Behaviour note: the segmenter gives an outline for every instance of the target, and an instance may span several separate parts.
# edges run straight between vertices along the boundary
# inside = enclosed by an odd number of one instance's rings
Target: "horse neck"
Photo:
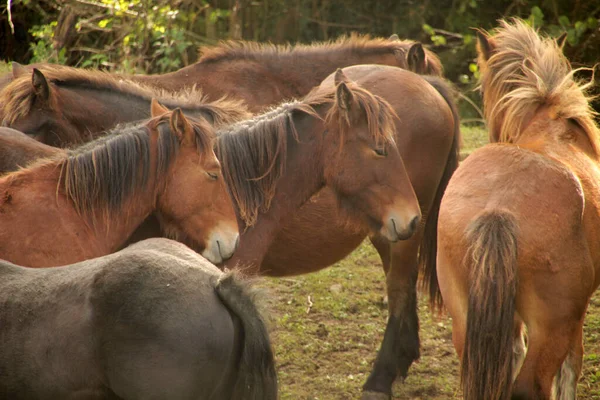
[[[22,228],[13,231],[10,242],[0,246],[5,251],[4,256],[7,260],[34,267],[62,265],[90,258],[102,256],[119,250],[136,228],[153,209],[153,200],[150,193],[141,193],[127,200],[124,206],[110,214],[109,218],[104,218],[103,209],[97,207],[87,212],[78,213],[71,199],[67,198],[64,190],[57,190],[58,184],[63,185],[60,165],[52,163],[32,167],[27,170],[0,179],[0,189],[5,195],[10,206],[14,208],[14,212],[7,213],[3,221],[8,226],[18,226]],[[46,246],[51,242],[54,249],[72,249],[72,251],[59,254],[49,254]],[[20,243],[29,243],[30,255],[23,255],[16,245]],[[40,254],[46,254],[47,258],[40,259]]]
[[[298,212],[300,207],[324,186],[323,147],[323,142],[324,123],[312,116],[304,115],[297,120],[295,125],[298,133],[298,142],[290,135],[288,139],[288,151],[285,171],[278,181],[275,193],[268,211],[260,213],[254,225],[242,231],[239,247],[231,259],[224,264],[229,268],[238,267],[245,269],[250,273],[257,273],[264,257],[276,235],[285,222]],[[244,226],[243,222],[239,220],[240,226]]]
[[[93,138],[121,123],[125,123],[137,121],[149,118],[152,98],[148,96],[140,95],[114,89],[106,88],[95,90],[91,95],[88,88],[72,88],[74,92],[85,98],[85,102],[82,101],[75,106],[64,109],[69,113],[72,120],[78,122],[80,132],[91,132]],[[194,106],[187,102],[170,99],[157,98],[160,102],[170,109],[180,108],[188,115],[204,117],[204,113],[201,104]]]
[[[267,52],[257,52],[250,56],[240,56],[205,62],[201,61],[171,73],[157,76],[136,76],[136,81],[151,84],[171,90],[180,90],[183,81],[187,85],[196,84],[200,87],[209,89],[213,87],[215,75],[223,74],[228,64],[239,63],[260,65],[255,73],[268,76],[269,81],[280,90],[280,100],[303,97],[314,87],[320,84],[326,77],[337,69],[359,64],[380,64],[398,66],[398,61],[394,53],[393,49],[377,51],[367,48],[339,48],[332,49],[316,48],[312,50],[301,50],[289,52],[281,52],[274,55]],[[241,85],[246,85],[244,78],[234,76],[236,67],[232,67],[229,71],[230,77]],[[216,93],[221,96],[227,93]]]

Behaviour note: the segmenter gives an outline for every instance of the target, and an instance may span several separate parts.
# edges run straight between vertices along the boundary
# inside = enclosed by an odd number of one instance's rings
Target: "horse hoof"
[[[363,391],[365,392],[362,392],[361,400],[391,400],[391,395],[386,393],[367,391]]]

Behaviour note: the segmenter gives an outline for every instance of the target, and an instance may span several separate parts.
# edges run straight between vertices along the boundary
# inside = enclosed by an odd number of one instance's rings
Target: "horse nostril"
[[[234,251],[237,250],[239,246],[240,238],[239,234],[238,233],[234,247]]]
[[[218,249],[218,252],[221,258],[223,258],[222,251],[221,253],[221,248],[219,240],[216,240],[216,244]]]
[[[414,233],[416,230],[420,221],[420,218],[417,216],[413,218],[409,225],[410,231],[412,233]]]

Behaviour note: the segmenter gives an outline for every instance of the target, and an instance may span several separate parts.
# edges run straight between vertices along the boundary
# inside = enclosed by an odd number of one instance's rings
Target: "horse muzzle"
[[[231,258],[239,245],[239,233],[237,229],[229,228],[216,228],[209,236],[205,250],[202,252],[202,256],[214,264],[219,264]]]
[[[396,242],[400,240],[406,240],[412,237],[418,228],[421,220],[421,216],[420,213],[416,215],[412,213],[404,215],[394,213],[390,213],[386,219],[379,233],[384,237],[391,242]]]

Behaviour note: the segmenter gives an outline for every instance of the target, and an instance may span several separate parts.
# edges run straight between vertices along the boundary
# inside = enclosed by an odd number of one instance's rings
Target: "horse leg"
[[[577,383],[581,374],[583,358],[583,319],[578,327],[578,328],[571,348],[554,379],[553,396],[554,400],[572,400],[576,399],[576,391]]]
[[[417,261],[417,254],[422,234],[419,230],[411,239],[393,244],[391,248],[390,264],[386,276],[386,283],[389,302],[389,315],[383,341],[377,356],[374,367],[363,388],[363,400],[370,399],[390,398],[392,385],[397,376],[405,378],[409,368],[413,361],[419,358],[419,340],[418,331],[419,327],[417,311],[416,283],[418,274]]]
[[[390,242],[386,239],[378,235],[373,236],[368,237],[377,251],[381,259],[385,275],[387,276],[390,267],[391,261],[391,249]]]

